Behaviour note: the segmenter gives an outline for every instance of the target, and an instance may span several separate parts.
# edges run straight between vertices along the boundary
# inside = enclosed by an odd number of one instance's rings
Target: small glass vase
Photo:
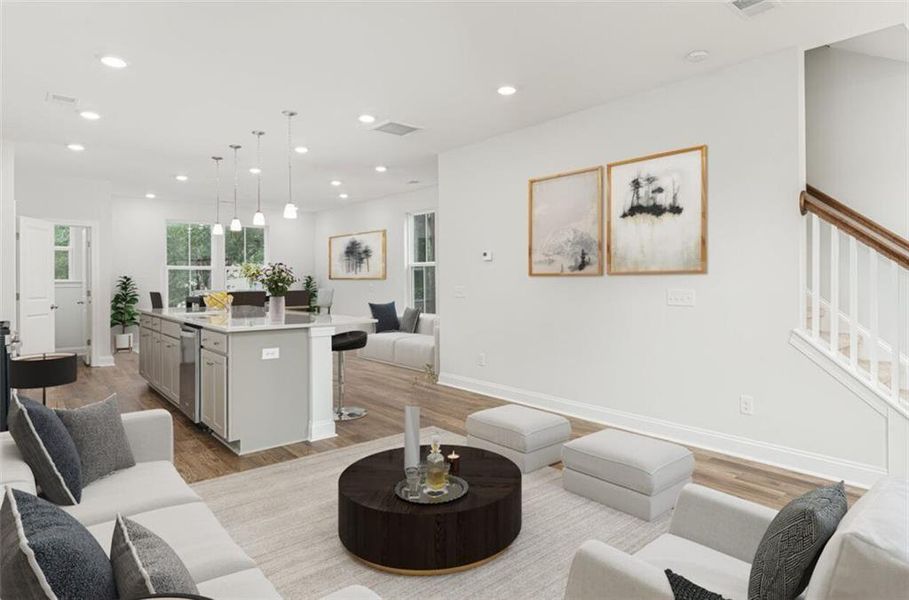
[[[285,317],[285,296],[269,296],[268,301],[268,315],[269,321],[279,323],[284,321]]]

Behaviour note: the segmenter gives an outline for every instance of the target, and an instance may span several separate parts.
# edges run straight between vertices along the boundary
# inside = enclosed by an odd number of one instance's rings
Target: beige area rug
[[[390,575],[364,566],[348,554],[337,537],[337,480],[346,465],[375,452],[404,445],[402,434],[203,482],[193,485],[237,542],[255,561],[285,599],[316,599],[353,583],[370,587],[384,599],[562,599],[573,553],[586,540],[595,538],[632,553],[668,530],[668,515],[651,524],[563,490],[560,470],[548,467],[526,475],[523,480],[523,529],[513,544],[496,559],[477,568],[452,575],[413,577]],[[464,437],[441,431],[444,443],[463,444]]]

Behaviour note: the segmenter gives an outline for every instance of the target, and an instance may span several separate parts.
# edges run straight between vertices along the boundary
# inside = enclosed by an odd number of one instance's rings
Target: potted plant
[[[289,266],[280,263],[270,263],[259,271],[256,280],[263,285],[269,297],[269,318],[274,321],[283,321],[285,312],[285,297],[290,287],[297,279]]]
[[[122,331],[115,338],[115,350],[131,350],[133,345],[133,334],[125,332],[127,327],[138,324],[138,312],[136,308],[139,299],[137,286],[130,276],[124,275],[119,278],[116,284],[116,292],[111,301],[111,316],[110,323],[111,327],[120,326]]]
[[[254,288],[262,271],[262,266],[255,263],[243,263],[240,267],[240,275],[247,280],[250,288]]]
[[[308,293],[309,306],[310,312],[317,313],[319,312],[319,308],[317,304],[318,294],[318,289],[316,281],[314,277],[308,274],[304,279],[303,286],[304,290]]]

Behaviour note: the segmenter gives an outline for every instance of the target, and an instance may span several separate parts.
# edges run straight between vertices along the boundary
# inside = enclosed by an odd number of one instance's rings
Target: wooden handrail
[[[905,268],[909,270],[909,241],[845,205],[832,197],[809,185],[800,195],[799,204],[801,214],[812,213],[835,226]]]

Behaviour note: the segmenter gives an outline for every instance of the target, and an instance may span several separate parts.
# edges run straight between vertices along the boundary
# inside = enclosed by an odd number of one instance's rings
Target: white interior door
[[[83,280],[82,309],[83,339],[86,340],[86,349],[83,359],[86,365],[91,366],[92,344],[91,338],[92,324],[92,291],[91,287],[92,277],[91,265],[92,261],[92,251],[91,228],[85,227],[83,230],[82,242],[83,262]]]
[[[18,320],[22,354],[55,352],[55,337],[54,242],[54,225],[49,222],[26,217],[19,217],[18,271]]]

